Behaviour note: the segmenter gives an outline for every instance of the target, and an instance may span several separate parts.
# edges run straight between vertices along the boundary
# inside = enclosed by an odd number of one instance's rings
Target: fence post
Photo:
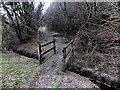
[[[64,47],[62,51],[63,53],[63,61],[62,59],[63,65],[63,73],[65,70],[65,63],[66,53],[66,49]]]
[[[53,43],[54,49],[54,53],[56,53],[56,50],[55,39],[53,39]]]
[[[41,64],[42,56],[41,44],[39,42],[39,56],[40,54],[39,58],[40,56],[39,60],[39,64]]]
[[[63,59],[67,58],[66,57],[66,48],[63,48]]]
[[[72,39],[72,44],[71,42],[72,48],[72,56],[74,56],[73,46],[74,44]]]

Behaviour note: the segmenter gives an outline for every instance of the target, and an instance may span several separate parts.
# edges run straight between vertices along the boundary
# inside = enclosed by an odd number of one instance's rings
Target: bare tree
[[[65,36],[69,36],[69,34],[76,34],[76,33],[81,25],[82,25],[82,23],[86,22],[87,17],[86,19],[87,15],[88,17],[88,12],[86,7],[83,6],[87,4],[83,3],[79,3],[75,2],[72,3],[68,2],[54,2],[54,4],[53,2],[49,8],[48,7],[47,13],[45,17],[45,22],[48,26],[49,28],[50,26],[51,30],[54,30],[59,32],[64,33]]]
[[[21,42],[26,42],[32,38],[36,35],[37,35],[37,31],[40,25],[40,21],[44,18],[43,17],[42,13],[43,5],[40,1],[39,7],[38,5],[37,9],[35,9],[33,2],[2,2],[1,5],[2,3],[2,8],[6,11],[6,15],[4,15],[5,17],[4,22],[15,29],[15,31],[18,37]]]

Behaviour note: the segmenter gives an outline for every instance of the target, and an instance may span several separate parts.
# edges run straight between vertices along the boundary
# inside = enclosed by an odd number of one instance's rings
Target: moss
[[[34,76],[35,77],[37,76],[40,69],[38,62],[37,60],[36,62],[36,60],[21,56],[17,54],[13,53],[11,54],[2,54],[0,57],[2,60],[1,59],[2,65],[2,74],[3,78],[2,83],[3,84],[2,87],[5,88],[21,88],[25,87],[24,88],[29,86],[30,82],[34,80]]]

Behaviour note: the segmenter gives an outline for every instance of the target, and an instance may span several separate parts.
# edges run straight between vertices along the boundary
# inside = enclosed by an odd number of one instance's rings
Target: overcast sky
[[[35,0],[35,7],[37,7],[38,6],[40,1],[43,2],[45,2],[45,4],[43,8],[43,14],[45,12],[47,8],[48,8],[53,0]]]
[[[43,8],[43,12],[44,14],[46,10],[50,5],[53,0],[35,0],[35,7],[37,7],[38,6],[40,1],[45,2],[45,4]],[[1,7],[0,9],[0,13],[3,13],[1,14],[5,13]]]

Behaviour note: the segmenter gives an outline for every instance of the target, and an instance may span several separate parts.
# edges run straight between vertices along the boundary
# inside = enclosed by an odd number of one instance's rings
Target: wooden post
[[[55,39],[53,39],[53,43],[54,49],[54,53],[56,53],[56,50]]]
[[[71,44],[72,46],[71,45],[72,49],[72,56],[74,56],[73,45],[74,44],[73,41],[73,39]]]
[[[39,64],[41,64],[42,59],[42,55],[41,44],[39,42],[39,56],[40,54],[39,58],[40,56],[39,60]]]
[[[67,58],[66,57],[66,48],[63,48],[63,59]]]
[[[65,70],[65,65],[66,53],[66,49],[64,47],[62,51],[63,53],[63,61],[62,59],[63,65],[63,73]]]

